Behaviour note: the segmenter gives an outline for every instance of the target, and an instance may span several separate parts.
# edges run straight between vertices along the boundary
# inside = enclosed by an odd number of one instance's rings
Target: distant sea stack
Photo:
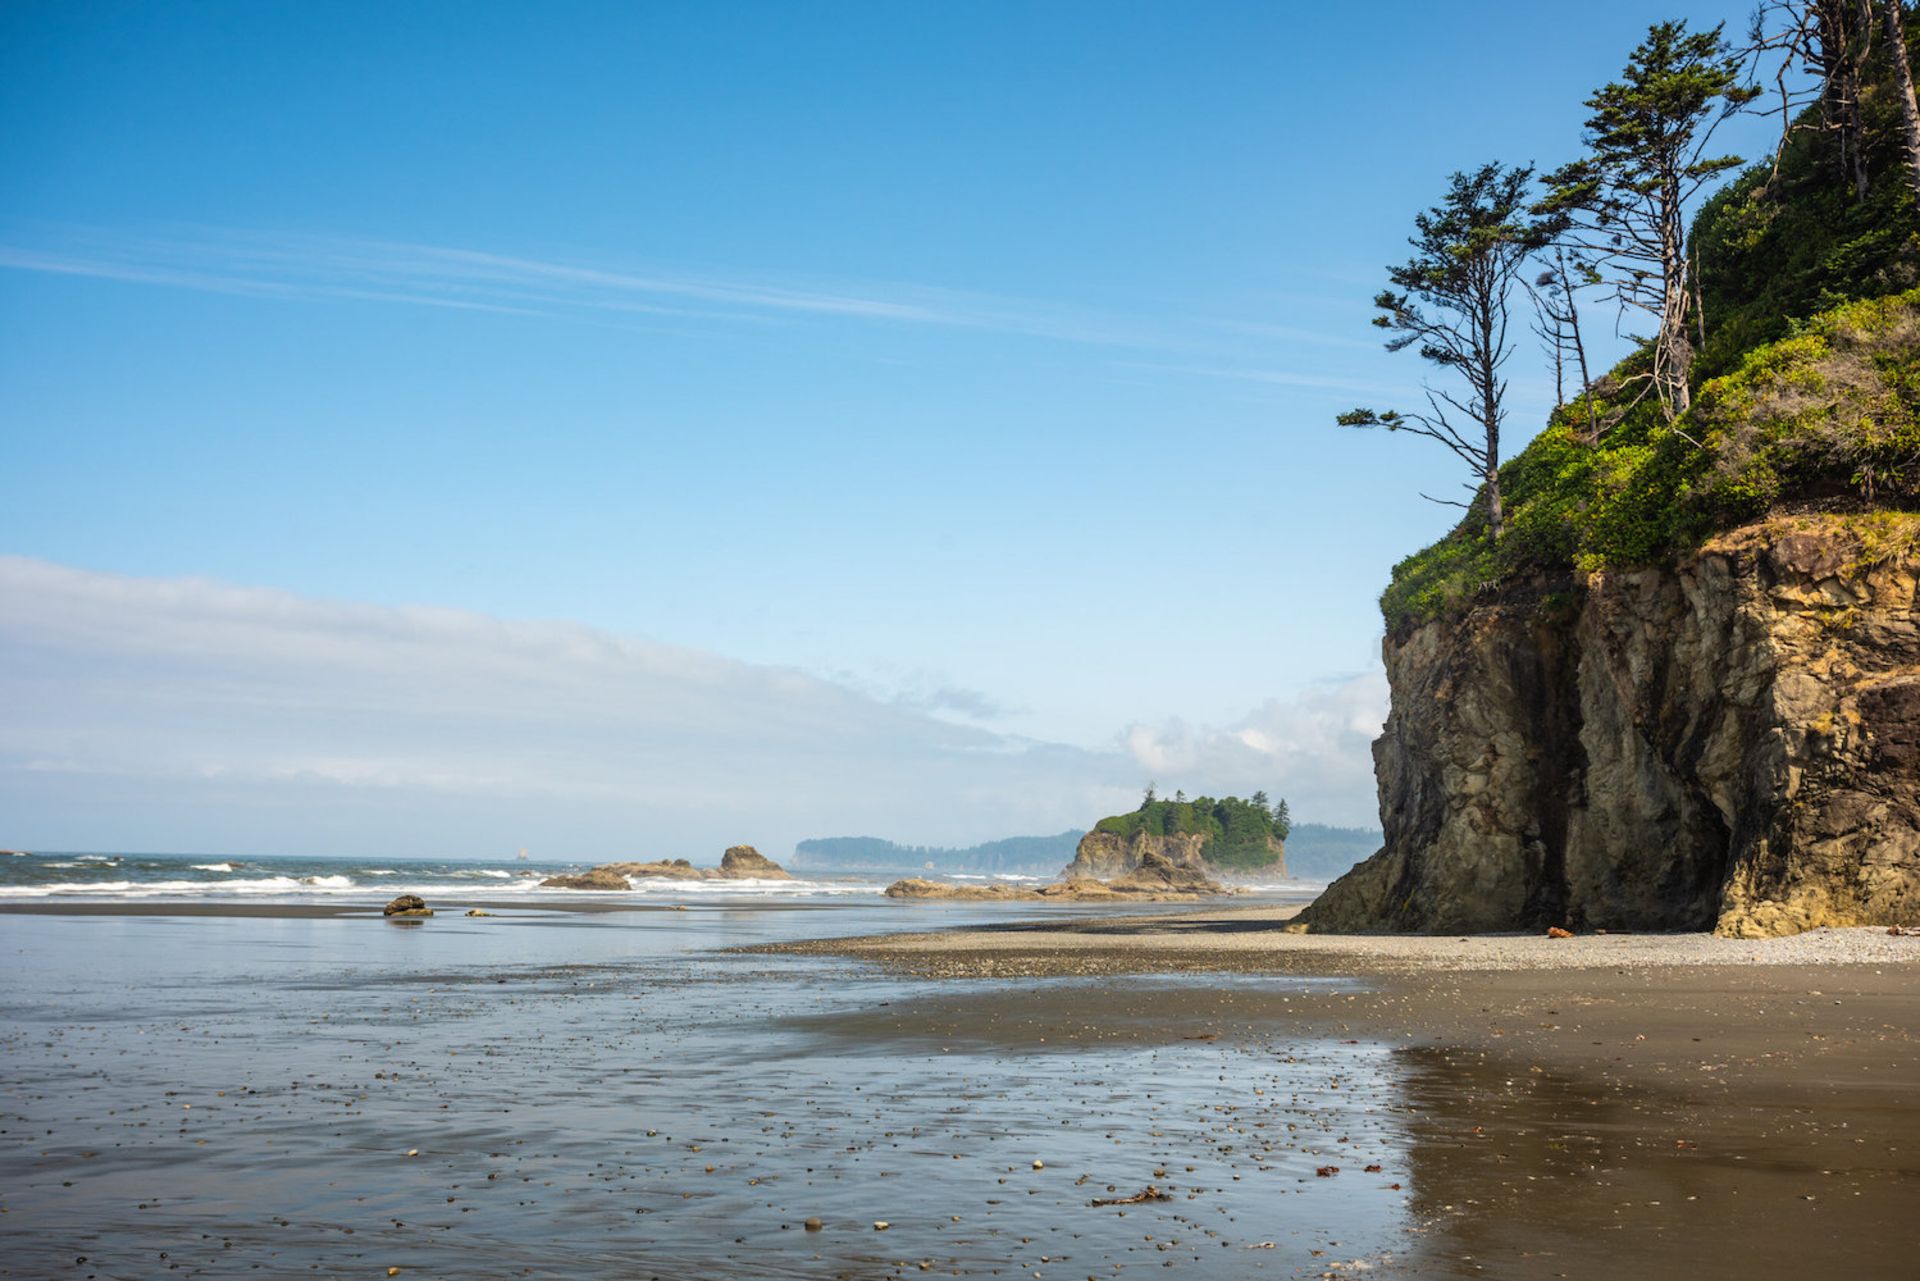
[[[718,868],[697,868],[685,859],[644,862],[617,862],[599,865],[583,873],[557,875],[541,881],[541,887],[586,890],[630,890],[634,879],[693,881],[729,880],[793,880],[792,875],[747,844],[727,848]]]
[[[1284,840],[1288,823],[1284,802],[1270,812],[1263,795],[1244,802],[1237,797],[1159,800],[1149,796],[1135,812],[1103,818],[1080,840],[1073,860],[1061,873],[1066,880],[1108,880],[1124,876],[1156,860],[1208,876],[1256,872],[1263,877],[1286,877]]]

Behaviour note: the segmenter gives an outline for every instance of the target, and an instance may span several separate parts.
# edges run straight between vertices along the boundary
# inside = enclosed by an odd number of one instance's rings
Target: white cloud
[[[1296,819],[1372,827],[1376,824],[1371,745],[1385,721],[1388,697],[1384,671],[1376,670],[1314,685],[1291,699],[1269,699],[1232,726],[1199,728],[1178,720],[1159,725],[1132,724],[1124,734],[1125,748],[1166,794],[1177,787],[1196,793],[1203,789],[1211,793],[1264,791],[1287,798]]]
[[[1369,745],[1384,712],[1384,679],[1376,672],[1265,703],[1235,726],[1135,725],[1107,752],[1028,740],[953,719],[987,719],[1000,711],[989,696],[919,672],[901,689],[864,692],[824,678],[562,622],[515,621],[452,609],[340,603],[195,579],[148,579],[85,571],[22,557],[0,557],[0,843],[31,847],[422,854],[486,853],[525,845],[561,857],[670,854],[709,859],[727,844],[748,840],[777,855],[805,836],[868,834],[943,845],[1066,829],[1132,806],[1146,778],[1196,791],[1285,794],[1299,819],[1372,823]]]
[[[430,852],[525,844],[568,856],[647,851],[709,856],[736,840],[781,850],[803,836],[867,832],[915,840],[962,842],[1086,823],[1132,793],[1131,766],[1122,756],[1033,743],[948,721],[811,676],[565,623],[511,621],[456,610],[352,605],[196,580],[152,580],[88,572],[19,557],[0,564],[0,810],[12,823],[5,840],[71,847],[116,839],[135,848],[309,847],[309,832],[354,849],[384,848],[392,823],[435,815]]]

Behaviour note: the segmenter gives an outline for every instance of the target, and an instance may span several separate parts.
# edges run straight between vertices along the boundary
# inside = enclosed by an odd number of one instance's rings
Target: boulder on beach
[[[383,917],[432,917],[434,913],[420,896],[413,894],[402,894],[390,901],[383,910]]]

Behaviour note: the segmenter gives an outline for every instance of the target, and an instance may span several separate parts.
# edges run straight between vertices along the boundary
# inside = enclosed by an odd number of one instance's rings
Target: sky
[[[1076,827],[1136,803],[1141,787],[1286,795],[1298,820],[1373,825],[1370,743],[1386,713],[1377,598],[1395,562],[1446,531],[1458,514],[1418,495],[1455,492],[1457,463],[1430,442],[1334,428],[1340,410],[1411,404],[1423,371],[1369,329],[1370,299],[1449,172],[1494,159],[1553,167],[1576,152],[1586,93],[1613,75],[1663,5],[1168,3],[86,4],[0,6],[0,599],[0,845],[256,853],[689,855],[848,833],[943,845]],[[1552,401],[1549,371],[1525,340],[1513,363],[1511,448],[1529,438]],[[1743,30],[1745,5],[1699,3],[1681,16]],[[1758,157],[1773,124],[1730,125],[1731,148]]]

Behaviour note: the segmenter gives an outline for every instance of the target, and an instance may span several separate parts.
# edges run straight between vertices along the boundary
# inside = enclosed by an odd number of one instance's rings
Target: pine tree
[[[1504,510],[1499,487],[1500,442],[1506,384],[1503,368],[1512,350],[1508,340],[1510,292],[1528,256],[1544,243],[1544,227],[1526,217],[1533,170],[1526,166],[1509,169],[1493,162],[1474,172],[1453,174],[1443,202],[1415,216],[1414,257],[1387,272],[1392,287],[1376,296],[1374,325],[1390,332],[1388,351],[1416,348],[1419,355],[1464,383],[1464,391],[1426,386],[1426,412],[1356,409],[1336,419],[1341,426],[1405,431],[1439,441],[1469,466],[1469,492],[1484,492],[1489,533],[1497,541],[1504,529]],[[1425,496],[1464,508],[1471,505]]]
[[[1716,126],[1751,102],[1761,90],[1741,84],[1741,60],[1722,37],[1722,27],[1690,33],[1684,21],[1657,23],[1630,57],[1621,80],[1603,86],[1585,103],[1593,113],[1586,123],[1586,156],[1546,176],[1551,192],[1539,209],[1558,222],[1557,231],[1577,250],[1607,271],[1613,297],[1623,306],[1641,309],[1657,319],[1651,382],[1671,418],[1689,408],[1693,346],[1687,327],[1692,302],[1686,233],[1689,205],[1705,186],[1743,162],[1736,156],[1707,153]]]

